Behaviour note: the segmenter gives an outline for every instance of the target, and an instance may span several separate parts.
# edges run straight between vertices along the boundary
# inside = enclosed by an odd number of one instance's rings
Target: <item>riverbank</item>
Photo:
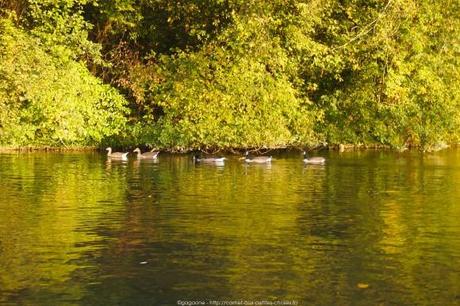
[[[321,151],[325,150],[343,152],[350,151],[373,150],[380,150],[402,152],[410,150],[417,150],[427,152],[435,152],[450,148],[457,148],[459,144],[449,144],[441,143],[424,150],[417,146],[399,148],[395,148],[387,145],[379,144],[319,144],[315,146],[289,146],[283,147],[235,148],[212,148],[208,149],[198,148],[155,148],[158,150],[169,153],[186,153],[196,151],[201,151],[206,154],[241,154],[246,151],[262,153],[274,152],[278,153],[296,151]],[[28,146],[24,147],[6,146],[0,147],[0,153],[21,152],[78,152],[105,151],[105,147],[95,146],[68,146],[64,147],[48,146]],[[138,146],[124,146],[122,147],[114,147],[114,149],[121,151],[133,151]],[[141,151],[150,151],[152,148],[140,145]]]
[[[80,147],[82,146],[63,147],[43,146],[37,146],[15,147],[7,147],[9,146],[1,147],[0,145],[0,153],[17,152],[83,152],[96,151],[100,149],[99,148],[94,146]]]

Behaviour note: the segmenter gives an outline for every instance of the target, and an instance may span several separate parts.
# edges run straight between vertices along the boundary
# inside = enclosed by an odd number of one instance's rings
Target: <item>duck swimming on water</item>
[[[208,163],[222,163],[224,162],[226,158],[224,157],[207,157],[203,158],[201,157],[197,154],[195,154],[194,156],[193,154],[193,159],[195,162]]]
[[[325,159],[324,157],[314,157],[308,158],[307,154],[304,150],[303,155],[303,162],[306,164],[324,164],[326,160]]]
[[[109,158],[116,159],[127,160],[127,156],[129,152],[123,153],[125,152],[112,152],[112,148],[110,147],[109,147],[105,149],[108,151],[107,155]]]
[[[141,153],[141,150],[138,148],[137,148],[132,152],[137,153],[137,158],[140,159],[156,159],[158,157],[159,151],[153,151],[149,152]]]
[[[244,161],[247,163],[271,163],[272,159],[272,156],[257,156],[253,157],[249,156],[249,152],[247,150],[245,154]]]

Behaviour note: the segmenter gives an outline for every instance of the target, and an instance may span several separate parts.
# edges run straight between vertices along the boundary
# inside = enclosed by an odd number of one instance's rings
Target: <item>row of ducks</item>
[[[272,159],[272,156],[250,156],[248,151],[243,158],[246,163],[257,163],[262,164],[267,163],[271,163]],[[202,157],[196,154],[192,157],[195,162],[206,163],[223,163],[226,158],[224,157]],[[160,152],[153,150],[149,152],[142,153],[140,149],[136,148],[132,153],[137,153],[137,159],[156,159]],[[324,164],[326,161],[324,157],[308,157],[306,152],[303,152],[303,162],[307,164]],[[127,160],[128,152],[112,152],[112,148],[108,146],[107,151],[107,156],[114,159]]]
[[[158,151],[153,150],[149,152],[142,153],[140,149],[136,148],[133,152],[133,153],[137,153],[137,158],[140,159],[156,159],[158,156],[160,152]],[[106,147],[107,152],[107,156],[110,158],[116,159],[127,160],[127,155],[128,157],[129,152],[112,152],[112,148],[108,147],[107,149]]]

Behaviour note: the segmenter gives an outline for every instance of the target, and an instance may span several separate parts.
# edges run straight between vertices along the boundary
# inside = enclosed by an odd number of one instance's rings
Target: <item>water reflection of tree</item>
[[[306,291],[311,301],[328,301],[341,304],[346,304],[355,299],[363,299],[401,304],[417,301],[421,303],[428,301],[436,301],[453,299],[458,274],[448,273],[455,266],[447,264],[446,256],[453,250],[459,250],[458,240],[452,240],[452,233],[447,230],[459,215],[459,210],[452,204],[456,196],[456,181],[458,174],[453,172],[451,168],[439,166],[450,164],[443,158],[429,159],[429,164],[421,156],[400,156],[393,154],[369,153],[359,156],[352,154],[343,156],[338,167],[329,167],[326,192],[327,196],[319,201],[318,205],[309,208],[301,225],[303,231],[312,234],[314,258],[318,259],[310,281],[311,286]],[[355,285],[360,282],[372,284],[370,288],[364,292]],[[443,281],[439,270],[450,276],[448,281]],[[427,287],[422,282],[429,282],[433,292],[422,290]],[[396,294],[385,296],[386,290],[392,290]],[[445,292],[433,290],[445,286]],[[436,279],[435,283],[428,281]]]
[[[15,173],[19,180],[7,179],[8,197],[21,190],[42,190],[41,196],[28,191],[19,202],[9,205],[5,215],[0,215],[0,237],[19,237],[5,239],[0,263],[8,257],[7,274],[1,276],[1,284],[8,284],[7,291],[19,293],[22,289],[48,296],[64,292],[70,300],[80,298],[86,303],[132,301],[137,296],[145,302],[176,301],[177,296],[203,298],[198,294],[206,292],[208,297],[289,298],[312,303],[349,304],[353,301],[365,299],[402,304],[412,301],[449,301],[459,281],[454,263],[460,252],[455,225],[459,216],[457,184],[459,173],[451,166],[457,157],[441,156],[441,161],[412,156],[383,153],[345,153],[338,159],[332,157],[324,167],[304,167],[300,159],[275,160],[270,167],[259,165],[246,166],[232,159],[222,167],[193,164],[190,158],[165,156],[157,163],[136,163],[112,164],[108,170],[104,160],[96,156],[59,156],[11,162],[7,173]],[[40,275],[49,275],[47,288],[40,287]],[[366,291],[356,287],[360,282],[371,285]],[[444,293],[435,291],[441,283],[446,287]],[[89,279],[95,283],[86,286],[81,280]],[[385,295],[390,291],[395,293],[390,297]]]
[[[0,259],[1,270],[0,287],[18,300],[38,299],[42,296],[66,295],[70,300],[81,298],[81,289],[74,286],[70,288],[62,287],[79,266],[78,262],[82,252],[89,250],[97,252],[96,247],[100,238],[87,229],[94,223],[102,224],[120,207],[113,205],[124,193],[120,179],[113,176],[108,181],[97,156],[90,154],[37,154],[10,156],[7,163],[2,163],[2,171],[10,175],[1,181],[3,188],[8,191],[5,195],[9,201],[2,201],[0,220],[0,233],[3,249]],[[105,223],[108,228],[117,225]]]

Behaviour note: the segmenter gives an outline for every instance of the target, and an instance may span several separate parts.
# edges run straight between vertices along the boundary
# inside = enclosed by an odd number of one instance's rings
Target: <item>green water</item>
[[[0,155],[0,304],[58,305],[176,305],[179,301],[294,301],[299,305],[460,305],[460,151],[451,150],[432,154],[382,152],[320,153],[327,158],[326,166],[304,166],[299,153],[277,155],[271,165],[245,165],[235,157],[228,159],[224,166],[198,165],[187,155],[160,155],[158,162],[108,162],[105,156],[97,153],[41,153]]]

